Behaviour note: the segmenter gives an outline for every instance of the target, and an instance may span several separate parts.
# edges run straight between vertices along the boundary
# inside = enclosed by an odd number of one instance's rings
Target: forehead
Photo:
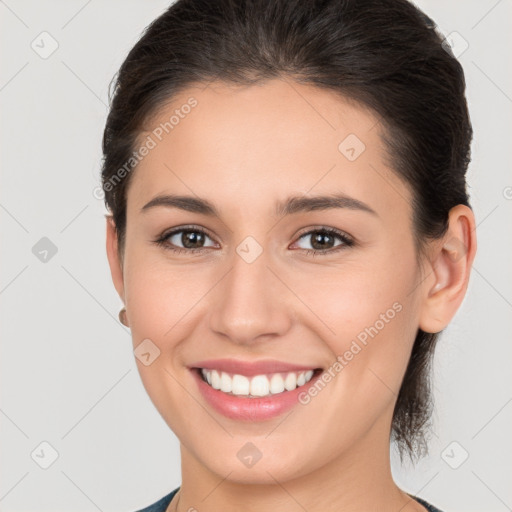
[[[374,209],[383,211],[397,202],[397,197],[409,199],[407,187],[386,164],[387,154],[381,138],[379,121],[372,112],[331,91],[289,81],[275,79],[255,85],[237,86],[219,82],[188,87],[162,106],[146,125],[139,138],[138,148],[146,145],[149,149],[139,161],[128,192],[128,208],[140,208],[153,197],[162,193],[182,193],[211,198],[220,209],[232,207],[240,212],[244,205],[261,208],[264,202],[269,213],[276,201],[283,200],[291,194],[311,194],[344,193],[371,204]]]

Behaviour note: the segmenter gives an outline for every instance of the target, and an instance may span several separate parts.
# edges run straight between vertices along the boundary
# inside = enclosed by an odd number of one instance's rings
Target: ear
[[[124,294],[123,263],[120,258],[118,252],[118,239],[114,221],[112,215],[105,215],[106,219],[106,250],[112,278],[114,286],[122,301],[125,303]]]
[[[473,211],[467,206],[460,204],[450,210],[448,231],[441,241],[434,243],[430,258],[430,274],[425,278],[423,290],[423,302],[420,314],[419,328],[428,333],[437,333],[444,329],[455,315],[466,293],[471,269],[476,252],[476,229]]]

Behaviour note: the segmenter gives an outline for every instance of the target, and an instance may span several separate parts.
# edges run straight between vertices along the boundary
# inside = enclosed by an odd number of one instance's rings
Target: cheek
[[[215,280],[210,272],[194,270],[189,266],[171,262],[161,255],[157,257],[142,251],[133,251],[126,267],[125,279],[126,301],[135,355],[145,347],[144,342],[159,355],[150,366],[145,366],[140,360],[136,360],[144,384],[153,401],[157,402],[160,396],[171,395],[175,377],[180,382],[187,377],[184,373],[184,366],[190,363],[190,357],[185,357],[190,340],[197,331],[204,331],[200,324],[205,317],[208,301],[205,299]]]
[[[195,276],[192,280],[189,273],[178,267],[173,268],[163,257],[153,261],[148,255],[133,251],[127,261],[125,276],[126,301],[136,362],[141,379],[148,396],[173,431],[185,436],[188,429],[194,430],[194,425],[190,424],[187,415],[176,415],[172,411],[183,411],[190,407],[190,396],[183,391],[187,377],[183,368],[185,362],[181,352],[197,323],[196,307],[208,289],[207,283]],[[146,365],[136,354],[150,353],[151,362]]]
[[[207,284],[201,275],[194,271],[192,279],[191,274],[187,266],[166,260],[166,255],[152,249],[144,251],[140,248],[133,248],[126,263],[125,280],[125,289],[127,306],[130,316],[130,323],[139,335],[147,337],[153,336],[161,340],[173,337],[173,329],[182,321],[187,321],[187,313],[207,290]]]
[[[290,276],[291,287],[314,314],[306,313],[302,315],[302,323],[307,323],[310,330],[320,334],[332,353],[332,360],[341,359],[336,374],[343,374],[343,388],[353,396],[364,396],[376,398],[380,395],[389,398],[398,392],[408,361],[418,326],[418,315],[416,299],[413,291],[416,281],[416,268],[412,248],[402,247],[399,255],[390,251],[369,261],[347,261],[346,266],[335,268],[320,268],[307,283],[299,272],[296,277]]]
[[[300,309],[304,311],[303,318],[312,317],[311,327],[316,326],[315,331],[325,333],[327,339],[345,341],[360,334],[363,339],[365,330],[377,324],[378,332],[391,332],[399,328],[404,316],[409,316],[413,307],[413,296],[410,292],[414,289],[414,267],[404,259],[398,264],[390,259],[370,262],[358,262],[348,261],[342,265],[312,269],[307,272],[298,270],[293,273],[287,273],[286,279],[294,293],[307,307]],[[308,308],[311,314],[307,314]]]

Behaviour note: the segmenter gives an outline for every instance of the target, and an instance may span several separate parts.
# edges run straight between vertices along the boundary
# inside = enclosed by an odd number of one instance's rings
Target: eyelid
[[[182,231],[195,231],[203,233],[215,242],[216,238],[210,232],[210,231],[203,227],[198,225],[193,225],[191,224],[189,225],[178,226],[165,231],[158,237],[161,238],[167,238],[173,235]]]
[[[351,235],[344,231],[340,229],[324,225],[314,225],[303,229],[296,236],[299,240],[303,236],[311,233],[312,232],[320,231],[329,232],[336,234],[339,236],[344,237],[355,243],[355,239]]]

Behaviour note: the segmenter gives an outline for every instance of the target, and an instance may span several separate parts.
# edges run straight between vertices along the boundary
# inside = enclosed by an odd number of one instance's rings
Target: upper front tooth
[[[232,393],[236,395],[248,395],[250,387],[250,382],[248,378],[239,374],[235,374],[232,379]]]
[[[264,375],[260,375],[252,378],[250,385],[250,394],[254,396],[264,396],[269,394],[270,388],[270,384],[268,378]]]

